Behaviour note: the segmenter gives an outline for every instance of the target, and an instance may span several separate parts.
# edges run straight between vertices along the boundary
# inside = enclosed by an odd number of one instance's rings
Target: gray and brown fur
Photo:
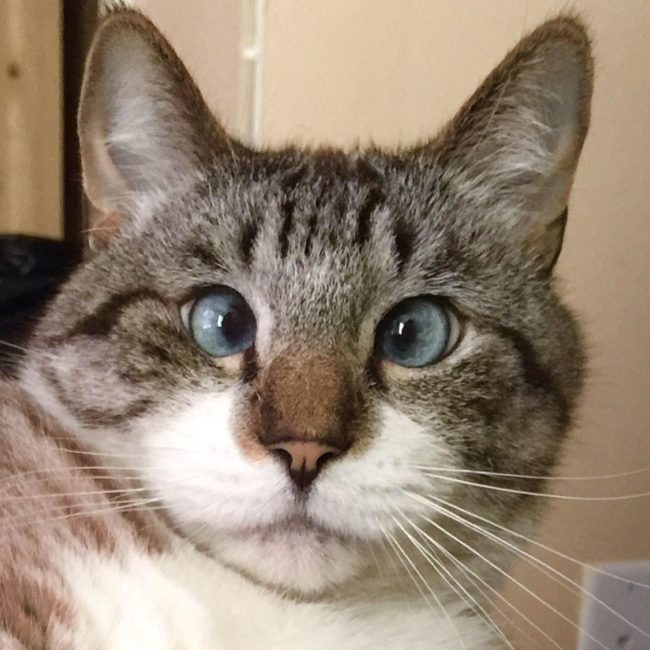
[[[379,403],[392,404],[424,427],[445,432],[445,442],[462,457],[466,469],[546,476],[553,470],[573,416],[583,377],[584,354],[577,322],[558,297],[551,269],[560,250],[569,186],[589,123],[593,60],[583,26],[573,17],[560,17],[543,25],[513,50],[440,135],[411,149],[344,152],[330,149],[254,151],[231,139],[208,113],[196,87],[170,47],[142,14],[123,10],[106,18],[93,47],[80,115],[87,192],[112,232],[62,289],[37,330],[29,363],[72,417],[97,435],[129,436],[132,420],[172,404],[180,390],[221,391],[235,386],[241,397],[238,417],[241,445],[252,458],[266,452],[260,438],[288,428],[301,428],[315,438],[339,437],[351,453],[361,453],[372,432]],[[105,130],[115,116],[95,103],[110,105],[110,97],[98,90],[105,59],[131,32],[150,51],[162,81],[161,146],[183,170],[162,164],[157,178],[129,176],[141,153],[114,147],[110,168],[123,168],[113,187],[95,183],[94,129]],[[0,528],[10,541],[0,563],[4,578],[0,590],[19,590],[19,600],[0,598],[0,628],[31,647],[31,617],[45,598],[51,615],[66,619],[66,605],[15,573],[20,565],[47,576],[48,544],[90,545],[111,551],[123,535],[147,538],[147,523],[110,513],[15,529],[7,523],[20,514],[26,520],[38,512],[0,501]],[[373,329],[388,310],[406,297],[427,294],[442,297],[456,311],[463,331],[476,331],[480,342],[461,364],[405,370],[376,357]],[[580,86],[577,128],[561,163],[556,211],[540,219],[546,188],[538,186],[543,151],[531,151],[531,165],[508,174],[504,151],[515,144],[504,127],[526,128],[520,112],[546,100],[533,92],[544,79],[542,60],[559,69],[567,56]],[[71,437],[12,387],[3,391],[2,481],[17,477],[12,494],[25,495],[19,472],[69,467],[70,474],[29,484],[32,497],[45,492],[89,491],[98,485],[91,468],[66,453]],[[210,358],[191,343],[178,308],[208,286],[234,285],[254,309],[272,314],[272,331],[261,331],[256,348],[231,363]],[[464,487],[456,492],[456,501],[509,526],[525,525],[535,511],[531,499]],[[544,483],[519,479],[506,486],[539,491]],[[62,514],[80,509],[73,500],[54,502]],[[151,208],[145,219],[137,214],[143,195]],[[97,496],[97,504],[110,504],[108,497]],[[499,485],[494,477],[479,480]]]
[[[99,460],[79,447],[73,438],[18,387],[7,382],[0,382],[0,421],[2,428],[0,465],[0,648],[29,650],[72,647],[64,642],[74,625],[75,607],[70,600],[69,587],[55,568],[54,559],[59,549],[68,548],[83,553],[120,554],[120,549],[133,545],[154,554],[167,548],[168,534],[154,515],[128,505],[142,498],[129,493],[127,481],[98,466]]]

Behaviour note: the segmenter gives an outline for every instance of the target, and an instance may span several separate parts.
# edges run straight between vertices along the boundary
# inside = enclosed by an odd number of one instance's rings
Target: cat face
[[[582,377],[583,355],[576,324],[554,292],[551,270],[560,248],[571,181],[588,122],[592,67],[583,29],[570,19],[553,20],[533,33],[508,56],[437,139],[408,151],[251,151],[227,136],[211,117],[184,68],[154,27],[138,14],[125,10],[109,17],[98,32],[88,64],[79,118],[86,189],[99,214],[95,251],[64,288],[40,327],[26,376],[32,389],[92,448],[111,455],[150,490],[173,525],[200,546],[257,581],[303,593],[319,593],[367,570],[370,547],[400,542],[411,525],[451,546],[472,537],[468,528],[447,540],[439,528],[449,523],[445,508],[467,508],[513,527],[523,526],[532,516],[531,498],[509,492],[510,487],[535,492],[542,483],[480,474],[486,472],[544,476],[551,471],[569,424]],[[485,490],[480,483],[508,489]]]

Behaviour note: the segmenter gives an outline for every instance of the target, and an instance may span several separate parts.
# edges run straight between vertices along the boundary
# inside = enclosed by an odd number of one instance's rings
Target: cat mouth
[[[348,579],[358,571],[363,562],[358,546],[353,537],[318,523],[306,516],[289,515],[272,523],[259,525],[233,531],[214,539],[211,551],[223,564],[255,583],[274,591],[280,588],[293,597],[303,598],[305,594],[315,595],[323,592],[335,585]]]
[[[239,531],[238,536],[249,538],[253,537],[262,543],[269,542],[276,542],[282,539],[296,543],[302,540],[312,543],[337,541],[344,542],[352,542],[352,536],[325,526],[304,515],[293,515],[270,524],[253,527],[244,531]]]

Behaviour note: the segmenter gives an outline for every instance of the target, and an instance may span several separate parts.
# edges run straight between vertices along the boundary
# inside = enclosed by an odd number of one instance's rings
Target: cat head
[[[155,27],[138,12],[120,11],[109,16],[97,32],[86,69],[79,118],[85,190],[97,213],[90,232],[94,251],[53,302],[37,333],[24,382],[85,444],[134,469],[176,528],[201,547],[260,582],[305,593],[318,593],[365,571],[369,546],[398,542],[414,525],[444,545],[452,543],[437,526],[450,524],[450,508],[467,508],[517,529],[530,519],[533,499],[507,490],[515,487],[533,493],[543,482],[500,478],[496,473],[543,477],[551,472],[571,420],[582,377],[583,355],[577,324],[555,294],[552,270],[561,247],[569,192],[589,120],[592,72],[589,43],[581,24],[564,16],[546,23],[520,42],[438,136],[409,149],[252,151],[228,135],[210,113],[187,71]],[[486,490],[481,484],[508,487],[502,491]],[[459,526],[460,541],[473,533]]]

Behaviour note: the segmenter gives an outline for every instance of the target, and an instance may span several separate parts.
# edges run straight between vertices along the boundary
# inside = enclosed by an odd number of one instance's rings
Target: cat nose
[[[314,480],[327,460],[341,455],[345,450],[334,446],[312,441],[303,441],[289,440],[276,443],[269,446],[286,464],[290,477],[300,490],[306,490]]]

